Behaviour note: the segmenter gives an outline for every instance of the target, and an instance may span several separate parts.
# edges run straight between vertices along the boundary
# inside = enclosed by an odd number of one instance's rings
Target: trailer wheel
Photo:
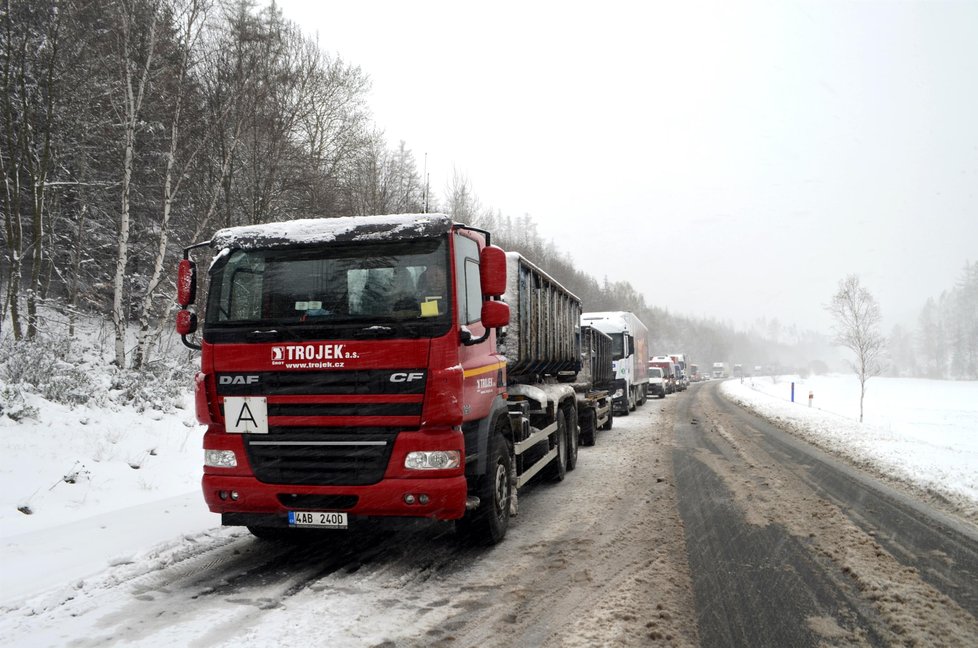
[[[580,421],[580,444],[586,446],[594,446],[596,442],[596,427],[597,417],[593,409],[588,408],[581,416]]]
[[[579,430],[578,419],[575,406],[570,404],[563,409],[567,431],[567,445],[568,449],[567,456],[566,469],[568,472],[574,470],[577,462],[579,446]]]
[[[508,442],[501,434],[501,417],[489,441],[490,446],[486,474],[480,478],[477,494],[480,499],[479,507],[471,511],[467,511],[463,518],[455,520],[456,532],[461,540],[470,545],[493,545],[499,543],[505,536],[510,519],[510,502],[512,495],[512,485],[510,480],[511,466],[511,456]]]
[[[558,409],[556,413],[557,425],[557,429],[555,433],[557,455],[544,470],[544,475],[547,480],[558,482],[563,480],[566,474],[567,468],[567,456],[568,452],[567,435],[567,428],[563,410]]]
[[[606,423],[602,425],[601,430],[611,430],[613,425],[614,413],[614,407],[609,408],[608,417]]]

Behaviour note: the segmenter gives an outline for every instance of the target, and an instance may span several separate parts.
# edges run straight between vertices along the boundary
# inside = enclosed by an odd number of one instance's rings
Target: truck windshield
[[[624,356],[624,333],[608,333],[612,340],[612,360],[621,360]]]
[[[244,326],[290,327],[295,330],[316,329],[319,336],[326,329],[337,327],[336,335],[363,334],[425,336],[439,334],[448,329],[450,304],[447,265],[447,245],[444,238],[371,244],[349,244],[299,249],[233,250],[218,257],[211,269],[211,282],[206,313],[206,326],[211,329]]]

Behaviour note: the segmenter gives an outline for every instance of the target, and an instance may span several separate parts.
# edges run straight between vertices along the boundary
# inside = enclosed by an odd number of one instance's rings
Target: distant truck
[[[242,525],[261,538],[291,537],[299,528],[344,529],[361,517],[410,517],[454,521],[461,537],[478,544],[501,542],[517,507],[517,491],[536,475],[558,482],[576,465],[580,420],[601,423],[608,398],[581,376],[580,300],[528,260],[490,244],[490,232],[457,223],[440,213],[346,218],[312,219],[222,229],[208,241],[185,248],[177,278],[177,330],[186,345],[202,351],[196,383],[196,416],[205,427],[202,490],[207,505],[227,525]],[[209,286],[200,342],[190,339],[198,325],[194,304],[198,277],[190,251],[207,246],[215,256],[205,276]],[[609,381],[610,369],[591,369]]]
[[[674,393],[679,390],[676,373],[678,366],[670,356],[654,356],[649,361],[649,368],[657,368],[662,372],[666,393]]]
[[[679,373],[676,380],[683,384],[683,388],[688,387],[690,380],[690,375],[687,369],[687,365],[686,354],[680,353],[670,353],[669,355],[672,359],[679,367]]]
[[[587,446],[595,446],[597,430],[610,430],[613,424],[613,406],[611,396],[614,384],[613,342],[610,336],[591,326],[582,326],[580,330],[581,356],[581,367],[573,384],[577,394],[580,435],[580,444]]]
[[[609,335],[613,340],[614,380],[613,402],[615,412],[625,416],[647,400],[648,378],[648,334],[647,327],[632,312],[618,311],[584,313],[581,318],[581,326],[591,326]]]
[[[721,379],[729,377],[728,367],[726,363],[722,362],[714,362],[712,368],[712,377],[715,379]]]

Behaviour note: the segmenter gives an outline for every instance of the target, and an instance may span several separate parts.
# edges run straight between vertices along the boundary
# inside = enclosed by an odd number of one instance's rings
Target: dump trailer
[[[177,329],[186,345],[201,352],[196,388],[197,419],[205,426],[203,492],[206,503],[228,525],[245,525],[256,537],[291,538],[304,529],[347,529],[370,517],[412,517],[454,522],[459,535],[473,543],[500,542],[517,510],[517,490],[536,476],[558,481],[577,463],[578,399],[572,383],[580,364],[578,332],[581,301],[529,262],[491,245],[490,232],[460,224],[440,213],[346,218],[314,219],[222,229],[208,241],[185,248],[177,279]],[[208,291],[200,332],[195,304],[199,272],[190,254],[209,247]]]
[[[596,431],[612,429],[613,421],[611,392],[614,382],[614,370],[612,356],[612,338],[594,327],[582,326],[580,331],[581,349],[581,368],[574,383],[574,387],[577,394],[577,405],[581,445],[592,446],[596,443]]]
[[[630,312],[619,311],[583,313],[581,326],[589,325],[609,335],[613,341],[613,358],[615,377],[613,396],[613,403],[616,413],[627,415],[645,402],[648,388],[648,332],[646,327],[637,316]]]

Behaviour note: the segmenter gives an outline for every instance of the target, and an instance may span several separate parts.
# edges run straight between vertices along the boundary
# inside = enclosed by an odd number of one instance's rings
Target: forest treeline
[[[112,321],[114,363],[120,368],[140,369],[149,361],[153,342],[173,320],[173,270],[182,248],[223,227],[297,218],[439,211],[495,232],[497,242],[526,255],[581,297],[587,310],[632,310],[649,325],[653,353],[685,352],[702,366],[717,360],[803,371],[834,353],[826,337],[765,322],[744,333],[725,322],[692,319],[651,304],[626,280],[597,279],[581,272],[558,246],[539,232],[529,216],[512,217],[481,206],[467,179],[457,174],[438,195],[430,195],[414,153],[403,143],[391,147],[369,110],[369,73],[331,53],[272,5],[243,0],[3,0],[0,21],[0,173],[3,177],[0,281],[0,338],[31,341],[52,326],[44,321],[45,305],[66,316],[65,335],[72,336],[75,316],[92,313]],[[969,335],[961,304],[974,297],[974,268],[960,298],[954,291],[925,309],[934,323],[925,334],[905,333],[914,343],[915,367],[929,375],[976,377],[973,344],[969,361],[955,344]]]

